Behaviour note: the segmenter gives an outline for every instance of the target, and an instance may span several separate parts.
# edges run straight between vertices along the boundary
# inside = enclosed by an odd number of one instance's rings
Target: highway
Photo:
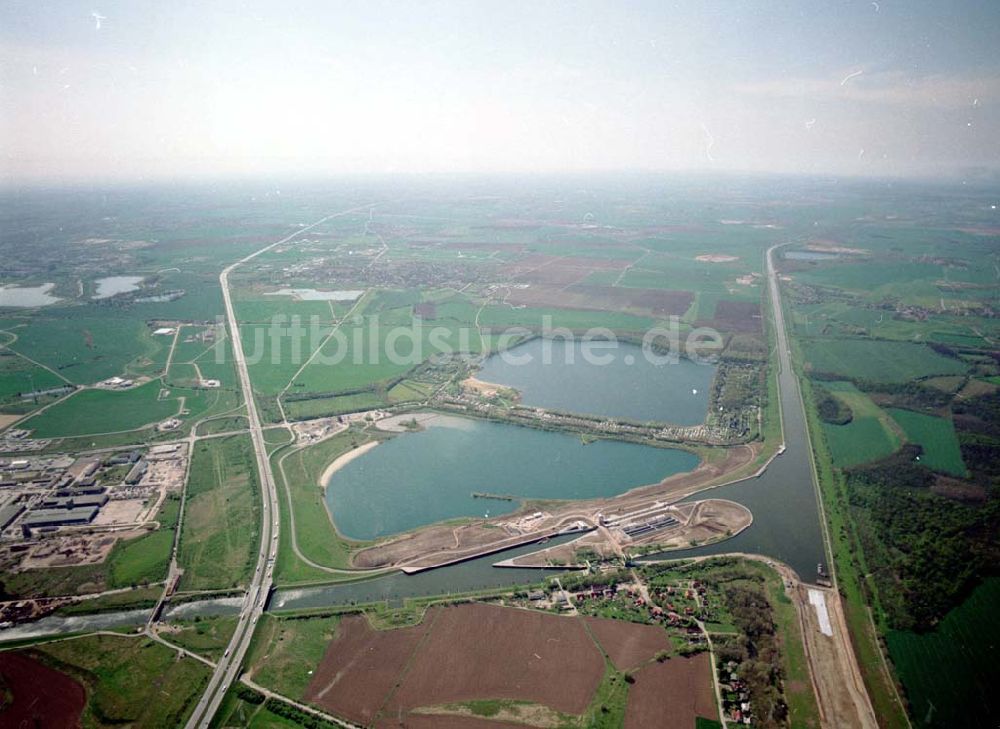
[[[261,538],[256,567],[242,605],[239,619],[230,643],[215,668],[204,693],[192,713],[186,725],[190,729],[208,727],[229,687],[238,678],[258,620],[264,609],[273,581],[273,572],[279,538],[278,495],[250,379],[241,337],[229,287],[229,275],[241,265],[264,253],[297,237],[331,219],[371,208],[365,205],[329,215],[237,261],[224,269],[219,278],[237,373],[245,401],[250,433],[256,460],[262,497]]]

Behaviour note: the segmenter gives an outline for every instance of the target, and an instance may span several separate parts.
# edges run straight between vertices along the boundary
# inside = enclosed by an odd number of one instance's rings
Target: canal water
[[[683,357],[674,363],[655,364],[646,357],[641,346],[619,342],[610,348],[594,346],[590,351],[590,359],[607,358],[607,364],[597,364],[585,358],[585,344],[577,339],[572,342],[538,338],[487,359],[476,377],[487,382],[513,387],[521,392],[523,405],[568,412],[617,418],[641,422],[655,421],[680,425],[696,425],[705,421],[710,387],[716,369],[714,365],[696,363]]]
[[[20,624],[0,631],[0,643],[8,642],[51,635],[60,635],[101,630],[107,630],[142,626],[148,619],[152,610],[147,609],[74,616],[51,615],[32,622]]]
[[[782,398],[786,400],[784,413],[786,452],[775,459],[760,477],[701,492],[686,499],[725,498],[745,505],[753,512],[754,522],[750,527],[731,539],[706,547],[672,552],[659,556],[673,558],[729,552],[757,553],[776,558],[792,567],[804,581],[813,582],[817,575],[817,565],[822,562],[827,570],[816,491],[813,485],[803,413],[792,390],[797,384],[792,376],[791,382],[782,381]]]
[[[8,642],[47,636],[137,627],[144,625],[150,616],[151,609],[142,609],[84,615],[64,616],[53,614],[35,621],[0,630],[0,644]],[[168,622],[205,617],[236,615],[240,613],[244,597],[233,597],[208,599],[168,605],[162,614],[161,619]]]
[[[548,570],[492,567],[494,563],[563,543],[580,535],[566,535],[550,539],[546,544],[533,544],[471,560],[447,567],[409,575],[397,572],[371,579],[323,587],[277,590],[267,608],[271,610],[296,610],[346,604],[356,604],[381,601],[395,602],[405,598],[467,592],[484,589],[525,585],[541,582],[554,572]]]
[[[579,436],[466,418],[439,416],[429,421],[423,431],[398,435],[345,465],[330,478],[325,498],[340,532],[351,539],[366,540],[382,537],[452,518],[494,516],[517,510],[519,501],[475,498],[473,492],[543,499],[583,499],[616,495],[638,486],[655,483],[668,476],[695,468],[700,460],[688,451],[601,440],[585,444]]]

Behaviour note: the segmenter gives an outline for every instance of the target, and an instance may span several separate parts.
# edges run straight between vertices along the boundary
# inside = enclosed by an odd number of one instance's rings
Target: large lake
[[[601,440],[584,445],[578,436],[449,416],[439,416],[428,422],[424,430],[395,437],[349,463],[331,476],[325,497],[339,531],[349,538],[364,540],[387,536],[447,519],[509,513],[519,507],[519,502],[472,498],[472,491],[532,498],[577,499],[612,496],[698,466],[698,457],[686,451]]]
[[[709,389],[717,367],[682,358],[675,363],[656,364],[648,360],[640,346],[620,342],[610,349],[594,347],[590,353],[591,359],[611,355],[608,364],[597,364],[586,360],[583,343],[578,340],[570,343],[538,338],[489,358],[475,377],[482,380],[515,388],[522,393],[522,404],[555,410],[618,418],[642,422],[655,421],[681,425],[695,425],[704,422],[708,405]],[[511,362],[514,357],[525,362],[521,364]]]

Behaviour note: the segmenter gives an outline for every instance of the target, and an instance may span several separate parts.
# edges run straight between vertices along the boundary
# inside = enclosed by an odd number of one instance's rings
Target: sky
[[[609,171],[742,171],[855,176],[958,177],[1000,168],[1000,2],[901,0],[571,2],[524,2],[226,1],[5,0],[0,6],[0,181],[107,180],[375,173],[535,173]]]

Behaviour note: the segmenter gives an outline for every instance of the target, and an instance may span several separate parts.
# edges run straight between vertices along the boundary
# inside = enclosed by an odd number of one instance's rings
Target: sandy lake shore
[[[327,466],[324,470],[318,481],[319,485],[325,490],[332,475],[337,471],[345,466],[354,459],[359,457],[379,444],[378,440],[365,443],[340,456]]]

